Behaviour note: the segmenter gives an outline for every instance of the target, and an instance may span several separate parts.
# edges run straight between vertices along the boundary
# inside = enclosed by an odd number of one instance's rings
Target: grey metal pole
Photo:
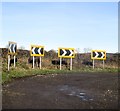
[[[14,56],[14,68],[15,66],[15,54]]]
[[[8,55],[8,72],[10,69],[10,55]]]
[[[62,59],[61,61],[62,58],[60,56],[60,71],[61,69],[61,65]]]
[[[33,57],[33,70],[34,68],[34,55]]]
[[[70,58],[70,70],[72,70],[72,58]]]
[[[94,58],[93,60],[93,70],[94,68]]]
[[[103,61],[103,70],[104,68],[104,59]]]
[[[40,70],[41,68],[41,55],[40,57]]]

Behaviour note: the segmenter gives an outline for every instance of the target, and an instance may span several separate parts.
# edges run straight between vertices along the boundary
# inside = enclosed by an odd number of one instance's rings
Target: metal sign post
[[[61,71],[61,66],[62,58],[60,56],[60,69]]]
[[[34,68],[34,55],[33,57],[33,70]]]
[[[14,68],[15,66],[15,61],[16,63],[15,58],[15,54],[14,57]]]
[[[104,59],[103,61],[103,70],[104,68]]]
[[[72,70],[72,58],[70,58],[70,70]]]
[[[41,55],[40,57],[40,70],[41,68]]]
[[[10,55],[8,55],[8,72],[10,69]]]
[[[94,58],[93,60],[93,70],[94,68]]]

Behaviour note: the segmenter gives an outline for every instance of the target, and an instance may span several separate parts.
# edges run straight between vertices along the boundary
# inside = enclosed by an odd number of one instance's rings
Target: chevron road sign
[[[58,48],[58,57],[60,57],[60,71],[61,69],[62,64],[61,66],[62,61],[61,63],[62,59],[63,58],[70,58],[70,70],[72,70],[72,58],[76,57],[75,56],[75,52],[74,48]]]
[[[15,66],[15,61],[16,63],[15,57],[17,54],[17,43],[13,42],[9,42],[8,53],[8,72],[10,69],[10,55],[13,55],[14,57],[14,68]]]
[[[31,50],[30,53],[31,51],[31,56],[44,56],[44,46],[31,45]]]
[[[106,51],[102,50],[92,50],[91,55],[91,59],[95,59],[106,60]]]
[[[9,42],[8,53],[8,54],[12,55],[16,55],[17,53],[17,43],[13,42]]]
[[[58,48],[58,57],[69,58],[74,58],[75,56],[74,48]]]

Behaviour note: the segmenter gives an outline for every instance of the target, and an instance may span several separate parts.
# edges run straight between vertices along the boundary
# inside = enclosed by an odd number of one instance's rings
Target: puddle
[[[91,97],[89,93],[88,95],[88,92],[84,90],[76,88],[76,87],[71,86],[71,87],[67,85],[62,85],[64,86],[59,86],[59,91],[62,91],[60,92],[67,94],[65,95],[77,97],[81,100],[86,101],[93,101],[92,95]]]
[[[61,87],[60,90],[60,91],[64,91],[68,90],[68,85],[65,85]]]
[[[94,98],[90,98],[85,92],[83,96],[83,94],[81,95],[82,94],[78,95],[75,96],[79,97],[81,100],[88,101],[92,101],[93,99]]]

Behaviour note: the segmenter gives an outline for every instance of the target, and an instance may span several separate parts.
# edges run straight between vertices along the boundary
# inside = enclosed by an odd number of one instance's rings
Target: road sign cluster
[[[61,61],[62,61],[61,59],[64,58],[70,58],[70,68],[72,71],[72,58],[75,58],[75,49],[73,48],[58,48],[58,56],[60,59],[60,69],[61,71]],[[33,56],[33,67],[34,65],[34,56],[40,56],[40,67],[41,65],[41,56],[44,56],[44,46],[32,45],[31,46],[30,55]],[[96,59],[103,60],[103,67],[104,65],[104,60],[106,60],[106,51],[102,50],[92,50],[91,53],[91,58],[93,61],[93,69],[94,67],[94,60]],[[10,59],[10,55],[14,55],[14,67],[15,65],[15,56],[17,53],[17,43],[13,42],[9,42],[8,53],[8,71],[9,69]]]

